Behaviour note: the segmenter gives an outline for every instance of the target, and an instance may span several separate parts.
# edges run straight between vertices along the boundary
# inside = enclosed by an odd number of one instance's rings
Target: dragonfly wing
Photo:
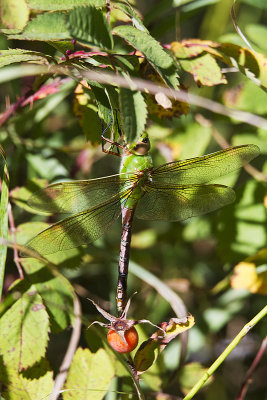
[[[58,251],[67,250],[85,244],[91,243],[101,237],[113,222],[117,219],[121,212],[121,199],[119,194],[112,199],[89,210],[81,212],[54,224],[40,233],[27,243],[27,247],[31,248],[44,255],[51,254]]]
[[[152,169],[151,176],[154,183],[181,184],[198,184],[211,182],[216,178],[220,177],[240,168],[259,155],[260,152],[258,146],[254,145],[244,145],[233,147],[200,157],[165,164],[157,168]]]
[[[171,221],[178,221],[185,220],[191,217],[201,215],[215,210],[235,201],[235,193],[233,189],[222,185],[217,185],[172,185],[171,187],[163,186],[145,185],[146,192],[138,203],[136,211],[136,216],[141,219]]]
[[[93,207],[106,201],[117,194],[120,190],[120,184],[121,180],[120,175],[115,175],[97,179],[58,183],[50,185],[46,188],[39,190],[30,197],[29,201],[29,205],[34,208],[42,211],[54,213],[78,213]]]

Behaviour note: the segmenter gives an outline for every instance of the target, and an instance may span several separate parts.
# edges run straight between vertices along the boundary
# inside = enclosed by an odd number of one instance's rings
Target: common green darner
[[[117,288],[117,310],[120,315],[123,311],[127,298],[127,280],[132,224],[134,214],[139,218],[147,220],[180,221],[218,209],[234,201],[235,197],[234,190],[226,186],[218,184],[206,184],[217,178],[238,169],[256,157],[259,153],[259,148],[254,145],[243,145],[230,148],[200,157],[167,163],[154,168],[149,154],[150,142],[147,134],[143,133],[133,145],[120,144],[116,143],[117,149],[121,147],[121,165],[119,174],[95,179],[59,183],[53,184],[35,193],[30,199],[31,206],[42,211],[53,213],[68,213],[72,215],[54,224],[41,232],[26,245],[44,255],[62,251],[95,241],[101,236],[122,213],[122,231],[119,261],[119,274]]]

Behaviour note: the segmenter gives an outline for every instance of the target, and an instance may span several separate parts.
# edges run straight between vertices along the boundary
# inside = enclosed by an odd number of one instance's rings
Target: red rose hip
[[[120,353],[127,353],[133,351],[136,347],[138,343],[138,334],[135,328],[136,327],[131,327],[131,328],[125,331],[124,335],[125,341],[123,339],[116,331],[111,329],[109,330],[107,335],[107,339],[111,347],[116,351]]]

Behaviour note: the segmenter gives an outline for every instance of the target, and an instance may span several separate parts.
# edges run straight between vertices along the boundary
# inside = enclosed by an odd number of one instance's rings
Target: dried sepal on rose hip
[[[141,320],[130,320],[126,318],[129,307],[130,306],[131,298],[128,301],[125,308],[122,313],[120,317],[116,317],[110,314],[99,306],[92,300],[88,298],[102,315],[111,323],[107,324],[98,321],[94,321],[89,327],[93,324],[98,324],[109,329],[107,336],[108,343],[116,352],[123,353],[128,353],[134,350],[138,344],[138,334],[134,326],[141,323],[148,323],[152,325],[158,329],[162,329],[155,325],[148,320],[143,319]]]

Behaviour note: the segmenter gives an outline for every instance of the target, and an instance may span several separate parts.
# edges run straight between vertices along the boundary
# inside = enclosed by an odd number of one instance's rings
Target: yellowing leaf
[[[187,46],[187,42],[173,42],[171,45],[171,49],[172,51],[179,61],[183,69],[193,75],[195,82],[200,86],[213,86],[219,84],[223,84],[227,83],[227,81],[221,72],[220,68],[212,55],[205,53],[204,47],[198,46],[197,44],[194,46]]]
[[[231,285],[233,289],[246,289],[252,293],[267,294],[267,271],[265,271],[258,273],[255,264],[251,262],[242,262],[237,264],[234,270],[234,274],[231,279]]]

